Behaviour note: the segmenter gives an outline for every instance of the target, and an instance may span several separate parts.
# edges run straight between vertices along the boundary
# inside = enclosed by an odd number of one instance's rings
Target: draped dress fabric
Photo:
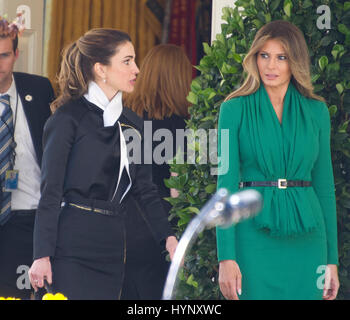
[[[326,264],[338,264],[337,243],[337,233],[334,186],[330,149],[330,121],[327,107],[323,102],[306,98],[299,93],[291,82],[285,96],[282,122],[279,121],[263,85],[253,94],[232,99],[221,106],[219,124],[219,156],[225,160],[224,153],[228,151],[228,171],[218,176],[218,188],[227,188],[231,193],[238,192],[239,181],[275,181],[279,179],[312,181],[312,187],[293,187],[285,189],[279,189],[275,187],[257,187],[264,199],[263,209],[256,217],[226,229],[217,227],[217,236],[218,256],[219,260],[236,260],[242,272],[242,295],[239,299],[322,299],[322,273]],[[223,129],[229,129],[229,149],[220,150]]]

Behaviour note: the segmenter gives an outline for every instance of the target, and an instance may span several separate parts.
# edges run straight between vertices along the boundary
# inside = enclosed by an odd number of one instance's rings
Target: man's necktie
[[[1,116],[0,127],[0,174],[1,188],[0,193],[1,197],[0,214],[0,225],[3,225],[9,218],[11,211],[11,192],[5,192],[4,190],[6,174],[6,170],[12,170],[13,165],[11,162],[13,154],[14,136],[13,114],[10,105],[10,99],[9,95],[5,95],[0,97],[0,103],[5,107]]]

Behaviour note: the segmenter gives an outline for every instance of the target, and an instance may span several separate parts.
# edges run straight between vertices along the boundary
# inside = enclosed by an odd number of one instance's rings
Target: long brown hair
[[[148,117],[152,119],[162,119],[165,117],[169,117],[173,114],[186,117],[188,114],[189,103],[186,98],[189,92],[192,79],[192,66],[182,47],[170,44],[164,44],[153,47],[148,53],[144,59],[137,79],[134,91],[130,94],[125,94],[124,104],[131,109],[141,117],[143,117],[144,110],[148,113]]]
[[[77,99],[87,93],[89,82],[95,79],[93,68],[96,63],[100,63],[104,65],[109,65],[111,59],[118,51],[119,46],[127,42],[132,42],[127,33],[113,29],[100,29],[93,29],[89,31],[76,41],[65,48],[62,54],[62,60],[60,72],[58,76],[59,92],[58,98],[50,105],[53,112],[58,108],[67,102],[72,99]]]
[[[226,99],[226,101],[235,97],[249,95],[257,91],[260,86],[261,81],[257,64],[257,55],[267,41],[273,39],[280,41],[287,55],[292,76],[291,80],[299,92],[306,97],[323,101],[325,100],[313,92],[314,90],[311,80],[310,67],[310,61],[308,48],[303,35],[299,28],[289,22],[281,20],[277,20],[267,24],[260,29],[257,33],[250,49],[243,62],[243,66],[244,70],[247,75],[244,82],[240,88],[230,94]]]

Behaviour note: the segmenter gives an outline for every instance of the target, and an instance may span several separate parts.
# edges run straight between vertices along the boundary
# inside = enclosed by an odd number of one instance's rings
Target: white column
[[[4,0],[0,0],[0,15],[3,16],[7,13],[7,2]]]
[[[4,9],[8,15],[8,18],[11,22],[16,16],[17,11],[26,8],[27,16],[27,23],[30,23],[25,30],[19,40],[19,57],[13,70],[41,75],[42,73],[43,37],[44,6],[44,0],[1,0],[0,6],[2,2]]]
[[[217,34],[221,33],[221,25],[224,21],[222,19],[222,9],[225,7],[235,7],[235,0],[212,0],[212,26],[211,41],[215,40]]]

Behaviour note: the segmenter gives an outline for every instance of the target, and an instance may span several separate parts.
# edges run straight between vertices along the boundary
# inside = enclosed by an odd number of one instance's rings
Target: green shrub
[[[338,221],[340,267],[339,271],[341,286],[338,299],[350,299],[350,143],[349,134],[350,108],[350,1],[272,0],[241,0],[236,2],[236,8],[223,8],[223,17],[225,22],[222,26],[222,32],[211,45],[204,43],[205,55],[197,68],[201,75],[193,81],[188,99],[193,105],[190,110],[191,117],[186,127],[194,130],[216,128],[219,109],[224,98],[242,83],[242,61],[250,46],[257,30],[266,23],[273,20],[284,19],[292,22],[302,30],[309,47],[312,64],[312,72],[315,91],[326,99],[332,119],[332,152],[336,189]],[[185,267],[181,271],[177,294],[178,299],[222,299],[217,281],[218,262],[217,264],[215,229],[210,229],[203,232],[193,245],[186,257]],[[172,215],[178,217],[179,235],[184,231],[188,223],[210,198],[215,191],[217,177],[210,174],[211,164],[201,164],[198,157],[195,164],[172,164],[172,171],[177,172],[179,177],[173,177],[167,181],[168,187],[174,187],[180,190],[179,198],[170,200],[173,206]],[[323,19],[322,13],[317,13],[317,7],[327,3],[331,13],[331,29],[317,29],[317,21]],[[192,146],[198,149],[198,145]]]

